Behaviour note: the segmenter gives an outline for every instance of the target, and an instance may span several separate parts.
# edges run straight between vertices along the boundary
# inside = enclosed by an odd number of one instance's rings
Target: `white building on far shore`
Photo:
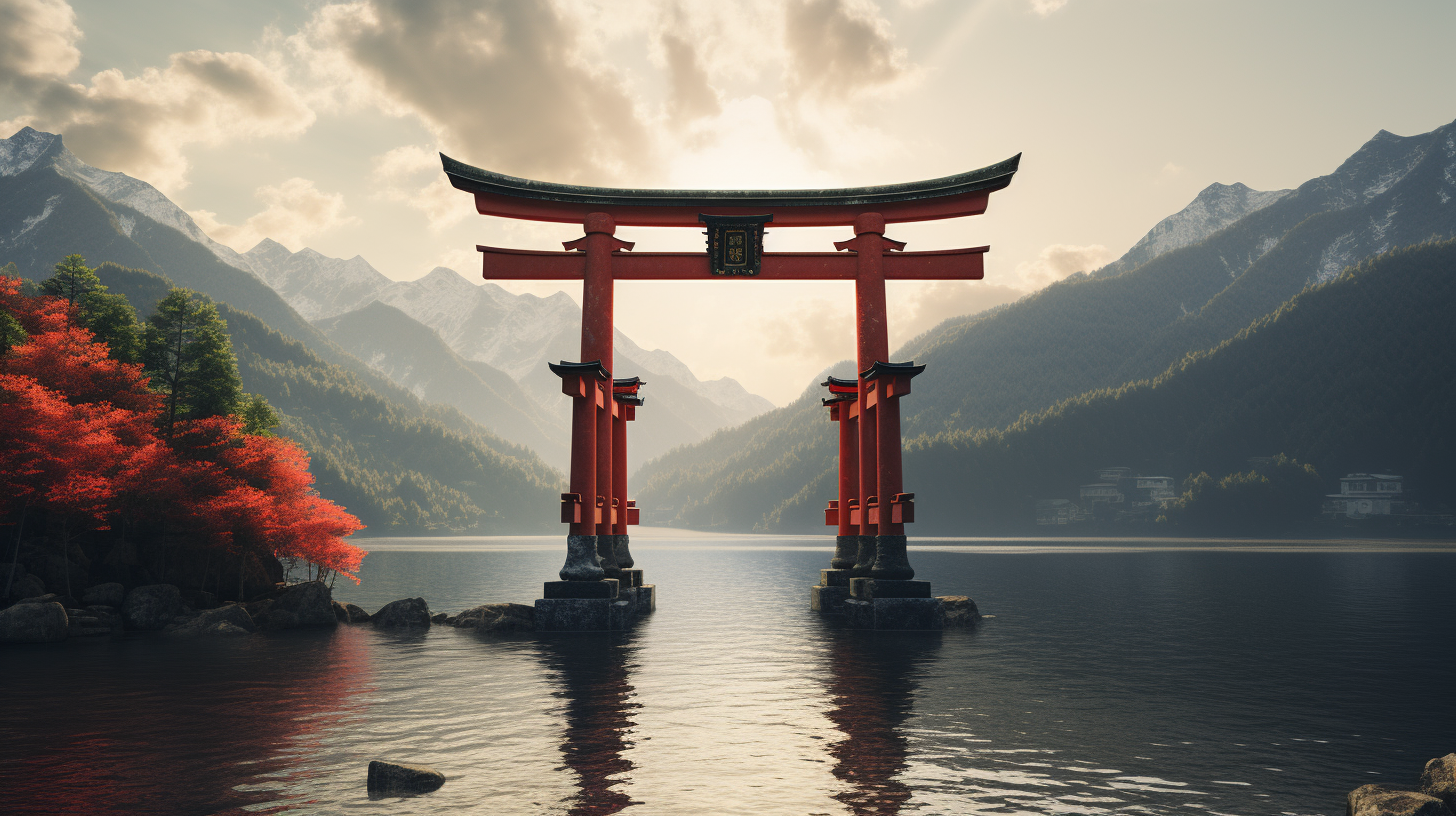
[[[1340,479],[1340,493],[1326,495],[1331,500],[1327,505],[1327,511],[1353,518],[1362,518],[1373,515],[1390,515],[1394,510],[1398,511],[1403,503],[1403,477],[1399,475],[1362,473],[1352,473]]]

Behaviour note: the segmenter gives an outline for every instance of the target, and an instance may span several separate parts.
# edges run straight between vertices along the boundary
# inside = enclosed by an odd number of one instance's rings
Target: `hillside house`
[[[1362,518],[1374,515],[1389,515],[1399,510],[1404,503],[1403,476],[1390,474],[1352,473],[1340,479],[1340,493],[1328,495],[1327,511],[1336,514],[1342,514],[1350,518]]]
[[[1064,525],[1072,523],[1077,520],[1079,509],[1076,504],[1066,499],[1046,499],[1036,501],[1036,524],[1041,525]]]

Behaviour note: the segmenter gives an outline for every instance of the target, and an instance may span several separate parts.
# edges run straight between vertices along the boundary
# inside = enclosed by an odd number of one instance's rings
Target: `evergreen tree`
[[[143,330],[141,356],[153,386],[165,399],[160,421],[164,432],[170,437],[177,421],[237,413],[242,399],[241,382],[225,324],[218,314],[215,304],[207,297],[186,289],[175,288],[159,304]]]
[[[96,291],[106,292],[105,288],[92,269],[86,266],[84,258],[78,254],[71,254],[55,265],[54,275],[41,283],[41,292],[46,295],[65,298],[73,307],[90,293]]]
[[[244,394],[238,413],[243,421],[243,433],[251,435],[271,437],[276,435],[270,430],[281,423],[281,418],[263,396],[258,394]]]
[[[92,269],[86,266],[84,257],[73,253],[56,265],[54,275],[40,284],[42,294],[65,298],[73,308],[76,321],[94,334],[96,340],[107,344],[111,350],[111,358],[125,362],[138,362],[140,357],[140,332],[135,312],[125,297],[118,294],[111,294]]]

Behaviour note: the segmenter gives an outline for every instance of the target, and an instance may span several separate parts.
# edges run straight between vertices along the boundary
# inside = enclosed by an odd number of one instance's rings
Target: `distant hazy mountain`
[[[1188,209],[1157,226],[1141,244],[1151,260],[1116,274],[1078,275],[980,317],[947,321],[892,354],[896,360],[913,359],[928,366],[903,404],[906,439],[998,428],[1077,396],[1156,376],[1190,353],[1211,349],[1282,305],[1309,285],[1330,279],[1346,266],[1393,248],[1456,235],[1456,127],[1455,123],[1419,136],[1401,137],[1381,131],[1332,173],[1312,180],[1292,191],[1261,194],[1229,187],[1207,191]],[[815,490],[818,507],[828,496],[829,457],[817,476],[804,476],[813,452],[825,448],[829,424],[811,389],[800,401],[643,466],[639,502],[652,522],[727,529],[814,529],[798,494]],[[1213,231],[1190,245],[1170,246],[1208,230]],[[906,490],[919,491],[907,462]],[[1221,227],[1225,215],[1247,212]]]
[[[308,248],[295,253],[271,239],[265,239],[242,256],[256,273],[306,319],[312,321],[341,314],[338,303],[361,305],[368,301],[370,295],[390,284],[390,280],[357,255],[347,261],[328,257]]]
[[[209,240],[183,212],[145,182],[86,166],[66,150],[60,137],[26,128],[0,143],[0,266],[13,260],[26,278],[43,280],[66,254],[81,253],[113,290],[128,297],[143,318],[173,283],[211,295],[227,322],[246,390],[264,395],[284,415],[284,432],[310,451],[320,492],[362,518],[375,534],[546,531],[561,477],[529,450],[497,437],[453,408],[426,403],[331,342],[258,277],[246,258]]]
[[[569,466],[569,428],[553,414],[543,412],[510,376],[484,363],[464,360],[445,344],[436,332],[394,308],[375,300],[362,308],[316,323],[335,342],[422,400],[453,406],[498,436],[529,446],[555,467],[564,470]]]
[[[547,298],[513,294],[492,283],[477,284],[442,266],[413,281],[388,281],[359,257],[346,261],[330,258],[308,249],[295,253],[267,240],[244,255],[257,273],[302,313],[317,321],[360,310],[375,302],[388,305],[434,331],[460,360],[487,365],[514,378],[525,393],[550,414],[553,427],[564,427],[569,420],[570,402],[560,392],[559,380],[545,367],[548,361],[577,359],[580,347],[580,309],[568,295],[559,292]],[[640,376],[648,382],[642,422],[630,436],[629,464],[632,468],[679,445],[694,442],[720,428],[735,425],[774,407],[730,378],[703,382],[686,365],[665,350],[643,350],[618,330],[615,337],[615,376]],[[395,349],[387,332],[369,343],[369,354],[360,356],[398,382],[413,389],[419,383],[396,375],[427,368],[443,371],[456,364],[444,358],[425,364],[422,346]],[[482,408],[464,401],[464,392],[454,389],[431,391],[477,419]],[[501,432],[509,439],[533,446],[555,463],[557,452],[537,446],[531,436],[516,437],[508,426]],[[359,346],[343,344],[358,355]]]
[[[1242,183],[1230,185],[1215,183],[1204,189],[1186,208],[1161,221],[1120,258],[1090,274],[1094,276],[1111,276],[1136,268],[1167,252],[1197,243],[1250,213],[1271,205],[1291,192],[1286,190],[1264,192],[1252,190]]]

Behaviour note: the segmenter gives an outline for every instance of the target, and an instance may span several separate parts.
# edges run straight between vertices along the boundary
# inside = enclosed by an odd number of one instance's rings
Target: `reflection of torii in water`
[[[983,278],[983,247],[927,252],[903,252],[904,243],[885,237],[886,224],[984,214],[991,193],[1009,186],[1021,156],[979,170],[923,182],[833,190],[726,191],[631,190],[572,186],[513,178],[466,165],[442,155],[445,172],[455,187],[473,194],[480,214],[531,220],[583,224],[585,236],[565,244],[565,253],[481,247],[485,279],[583,280],[581,362],[552,366],[573,401],[570,492],[562,496],[562,521],[569,524],[568,559],[560,574],[564,581],[597,581],[632,563],[627,551],[627,526],[636,523],[636,508],[626,499],[624,434],[616,431],[632,412],[612,398],[614,280],[674,280],[742,276],[774,280],[853,280],[856,284],[856,344],[858,371],[853,408],[843,406],[854,427],[854,444],[841,432],[839,495],[825,516],[839,531],[833,567],[880,579],[906,580],[914,576],[906,555],[905,523],[913,520],[913,493],[902,492],[899,402],[920,367],[889,362],[885,280],[971,280]],[[837,252],[762,253],[762,233],[767,221],[776,227],[853,226],[855,237],[834,244]],[[630,252],[634,244],[613,237],[617,226],[708,227],[708,252]]]

